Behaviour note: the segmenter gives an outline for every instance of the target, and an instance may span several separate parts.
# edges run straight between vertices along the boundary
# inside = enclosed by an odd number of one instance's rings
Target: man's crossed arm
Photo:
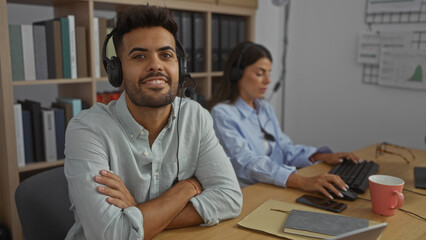
[[[97,186],[97,191],[107,196],[107,202],[116,206],[122,209],[133,206],[137,207],[142,213],[143,217],[144,239],[150,239],[154,237],[166,228],[175,228],[198,225],[204,222],[189,200],[193,197],[201,193],[203,189],[197,178],[192,178],[185,180],[179,182],[173,186],[162,195],[155,199],[142,203],[137,203],[124,184],[120,177],[109,171],[101,170],[99,175],[94,178],[97,183],[105,186]]]

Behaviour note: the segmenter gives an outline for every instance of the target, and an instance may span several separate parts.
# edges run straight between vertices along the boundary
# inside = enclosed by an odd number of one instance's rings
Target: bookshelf
[[[158,0],[154,1],[126,0],[0,0],[0,28],[3,33],[0,37],[0,194],[0,222],[5,224],[10,228],[13,239],[23,239],[19,218],[16,209],[14,198],[15,189],[22,180],[31,175],[47,169],[63,165],[64,159],[53,162],[39,162],[28,164],[22,167],[18,167],[17,163],[16,142],[13,104],[15,103],[14,88],[42,88],[50,92],[50,86],[55,86],[56,97],[71,97],[80,98],[91,106],[96,102],[96,95],[99,84],[107,84],[107,77],[95,78],[95,60],[93,18],[97,16],[99,11],[109,11],[114,13],[119,10],[128,6],[148,3],[152,5],[166,6],[174,10],[202,13],[204,20],[205,34],[204,39],[205,71],[192,73],[193,78],[197,81],[197,92],[205,96],[208,101],[212,95],[212,83],[214,79],[221,77],[222,71],[212,71],[212,40],[212,30],[211,23],[213,14],[233,15],[243,17],[246,23],[245,39],[254,41],[254,18],[258,0]],[[88,77],[73,79],[51,79],[31,81],[12,81],[11,58],[8,24],[17,24],[8,21],[8,3],[23,6],[53,7],[53,17],[59,17],[71,14],[75,16],[75,25],[86,27],[87,47]],[[50,19],[46,16],[45,20]]]

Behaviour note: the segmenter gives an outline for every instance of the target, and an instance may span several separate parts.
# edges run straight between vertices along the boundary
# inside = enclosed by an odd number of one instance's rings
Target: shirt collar
[[[125,91],[123,91],[120,97],[116,103],[116,111],[117,117],[120,123],[130,140],[134,140],[140,134],[144,127],[137,122],[133,117],[128,109],[125,96]],[[165,128],[171,127],[172,123],[176,118],[176,113],[175,109],[179,107],[179,102],[177,101],[181,98],[176,97],[172,104],[171,113]]]
[[[249,104],[247,104],[240,96],[235,103],[235,105],[245,119],[246,118],[250,116],[248,115],[255,114],[258,112],[262,111],[264,104],[265,104],[263,99],[255,99],[254,103],[257,109],[253,109]]]

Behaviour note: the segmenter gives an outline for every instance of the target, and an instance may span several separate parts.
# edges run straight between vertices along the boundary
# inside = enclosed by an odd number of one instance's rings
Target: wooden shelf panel
[[[212,72],[211,75],[213,77],[222,77],[223,76],[223,72],[221,71],[219,72]]]
[[[23,4],[40,5],[53,6],[65,4],[75,2],[74,0],[7,0],[7,3],[16,3]]]
[[[227,5],[231,5],[235,6],[244,7],[257,8],[257,0],[218,0],[219,4]]]
[[[13,81],[12,84],[14,86],[24,86],[37,85],[62,84],[73,84],[84,83],[88,83],[92,82],[92,79],[90,78],[81,78],[77,79],[58,79],[42,80],[22,81]]]
[[[20,173],[37,170],[40,170],[48,168],[60,166],[64,165],[64,160],[56,160],[58,161],[50,162],[41,162],[31,163],[24,166],[18,168]]]
[[[190,73],[193,78],[202,78],[207,77],[210,75],[206,72],[196,72],[194,73]],[[96,78],[95,81],[98,82],[108,82],[108,78],[107,77],[103,77],[101,78]],[[221,76],[221,72],[219,72],[220,74]]]
[[[193,78],[199,78],[208,77],[208,73],[204,72],[193,72],[195,73],[190,73]]]
[[[253,16],[255,12],[256,8],[252,8],[245,6],[220,5],[211,1],[195,1],[191,0],[187,1],[181,0],[173,0],[171,1],[154,1],[156,2],[149,1],[149,4],[152,5],[165,6],[170,9],[190,11],[207,12],[236,15],[247,16]],[[122,0],[118,2],[115,0],[94,0],[94,4],[95,9],[111,10],[115,10],[120,9],[126,6],[135,5],[146,4],[148,1],[134,0]]]
[[[100,78],[96,78],[95,81],[98,82],[108,82],[108,78],[106,77],[102,77]]]

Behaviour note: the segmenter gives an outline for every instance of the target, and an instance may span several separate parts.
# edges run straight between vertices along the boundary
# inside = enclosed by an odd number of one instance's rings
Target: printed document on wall
[[[410,49],[410,42],[412,37],[411,32],[407,31],[381,31],[379,32],[363,32],[359,33],[359,41],[357,62],[363,64],[367,64],[378,65],[380,62],[381,51],[388,49]]]
[[[367,7],[367,12],[368,14],[375,13],[385,13],[406,12],[419,12],[421,7],[422,0],[368,0]]]
[[[426,80],[424,74],[425,69],[426,71],[426,50],[383,50],[382,53],[381,58],[379,75],[379,79],[378,84],[383,85],[415,89],[421,89],[426,90]]]

